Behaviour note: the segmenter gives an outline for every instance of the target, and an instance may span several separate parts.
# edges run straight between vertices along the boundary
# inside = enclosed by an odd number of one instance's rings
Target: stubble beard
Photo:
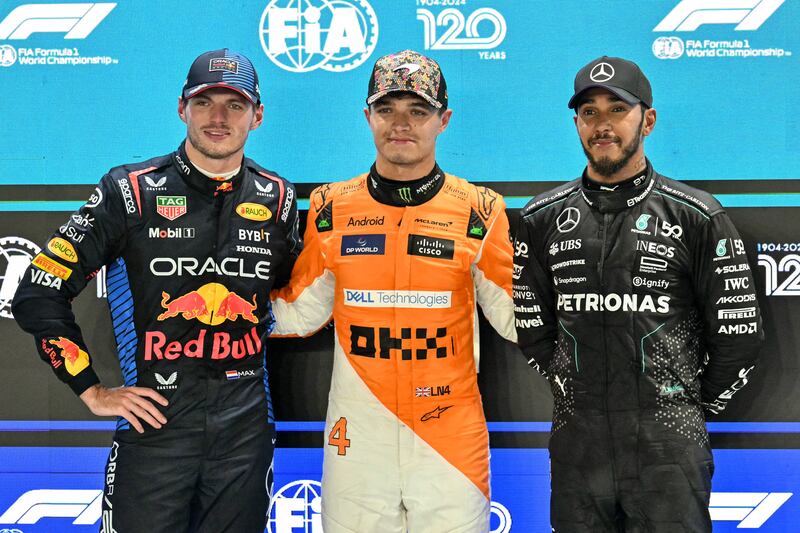
[[[623,146],[621,156],[616,160],[606,156],[606,157],[595,158],[582,142],[582,148],[592,169],[601,176],[608,178],[613,176],[627,165],[636,153],[643,139],[642,127],[644,116],[643,114],[637,129],[638,133],[635,138],[627,146]]]
[[[233,155],[243,148],[246,140],[246,136],[238,145],[231,148],[227,148],[220,146],[208,145],[204,143],[202,138],[194,130],[188,129],[187,136],[189,141],[198,152],[209,159],[222,160],[226,159]]]

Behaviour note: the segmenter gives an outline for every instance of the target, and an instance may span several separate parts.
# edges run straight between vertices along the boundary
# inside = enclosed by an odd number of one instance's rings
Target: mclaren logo
[[[412,75],[420,69],[420,65],[411,63],[406,63],[393,69],[396,72],[404,69],[406,70],[405,77]]]

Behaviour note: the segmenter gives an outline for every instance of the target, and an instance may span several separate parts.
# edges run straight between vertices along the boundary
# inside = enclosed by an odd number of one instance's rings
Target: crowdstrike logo
[[[12,10],[0,24],[0,40],[25,40],[35,33],[66,33],[63,39],[86,39],[116,6],[116,3],[61,3],[59,4],[27,4],[21,5]]]
[[[786,0],[683,0],[652,30],[658,32],[667,32],[674,31],[685,32],[694,31],[702,25],[713,24],[737,24],[734,31],[756,31]]]
[[[261,15],[259,35],[263,51],[276,66],[291,72],[302,73],[320,69],[332,72],[342,72],[356,68],[366,61],[375,49],[378,39],[379,27],[375,11],[366,0],[271,0]]]

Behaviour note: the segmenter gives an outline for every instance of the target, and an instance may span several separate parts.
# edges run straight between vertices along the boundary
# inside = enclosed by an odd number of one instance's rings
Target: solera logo
[[[85,39],[106,17],[116,7],[117,3],[62,3],[58,4],[27,4],[21,5],[12,10],[0,24],[0,40],[23,40],[35,33],[66,33],[63,39]]]
[[[752,31],[758,29],[786,0],[682,0],[652,31],[662,32],[675,31],[693,31],[702,25],[709,24],[738,24],[733,30],[740,31]]]

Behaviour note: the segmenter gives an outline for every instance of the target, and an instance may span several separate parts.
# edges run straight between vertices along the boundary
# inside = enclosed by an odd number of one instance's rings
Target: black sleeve
[[[544,240],[534,227],[532,215],[520,217],[514,248],[513,292],[516,330],[518,335],[518,343],[529,364],[545,375],[553,354],[557,337],[557,318],[555,312],[554,299],[555,295],[550,277],[545,267],[546,251],[543,246]]]
[[[287,256],[281,267],[272,289],[276,289],[285,286],[289,281],[294,264],[296,260],[303,248],[303,243],[299,228],[299,217],[297,203],[297,197],[295,187],[291,183],[286,182],[287,186],[286,191],[286,196],[282,206],[280,218],[280,223],[284,225],[286,237],[286,244]]]
[[[707,353],[707,360],[701,376],[701,396],[704,407],[711,413],[720,413],[736,391],[746,385],[750,371],[754,368],[763,339],[763,332],[759,307],[751,268],[747,260],[743,242],[728,216],[723,212],[718,212],[707,221],[696,236],[693,251],[692,275],[696,299],[695,303],[700,310],[704,326],[704,340]]]
[[[39,355],[54,371],[78,395],[100,381],[91,366],[91,359],[71,307],[71,301],[96,274],[98,270],[117,254],[125,240],[126,212],[118,188],[118,180],[124,180],[130,188],[126,178],[115,179],[106,174],[87,202],[68,218],[50,238],[25,272],[13,300],[12,311],[16,321],[23,330],[33,334]]]

